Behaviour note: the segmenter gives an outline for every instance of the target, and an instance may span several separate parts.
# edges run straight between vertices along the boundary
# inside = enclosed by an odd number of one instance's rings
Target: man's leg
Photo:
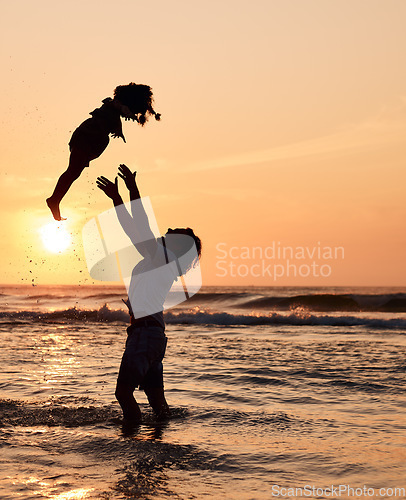
[[[164,418],[168,418],[171,413],[165,397],[163,388],[145,388],[144,391],[147,396],[150,405],[153,409],[158,419]]]
[[[141,422],[141,412],[139,406],[134,397],[133,393],[134,389],[131,385],[123,383],[124,382],[117,381],[115,396],[119,403],[122,409],[124,418],[125,420],[133,422]]]

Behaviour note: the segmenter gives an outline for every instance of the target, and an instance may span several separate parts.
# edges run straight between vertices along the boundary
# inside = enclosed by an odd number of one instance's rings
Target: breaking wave
[[[361,326],[394,330],[406,329],[406,319],[402,318],[363,317],[351,315],[322,315],[312,314],[305,310],[299,309],[285,313],[274,312],[263,314],[256,312],[252,312],[245,314],[236,314],[229,312],[213,312],[196,308],[189,310],[180,311],[175,310],[165,311],[165,320],[167,324],[211,325],[220,326],[239,326],[260,325],[337,326],[342,327]],[[71,308],[47,312],[23,311],[0,312],[0,322],[19,324],[27,322],[42,322],[53,323],[82,322],[129,323],[129,317],[126,311],[119,309],[110,309],[106,304],[96,309],[87,309]]]
[[[304,294],[285,297],[268,295],[260,296],[247,293],[208,293],[202,292],[191,298],[190,300],[197,303],[205,303],[210,304],[222,302],[239,308],[255,310],[291,310],[297,308],[305,308],[311,311],[343,311],[366,312],[374,311],[379,312],[406,312],[406,293],[374,294],[328,294],[324,293],[316,294]]]

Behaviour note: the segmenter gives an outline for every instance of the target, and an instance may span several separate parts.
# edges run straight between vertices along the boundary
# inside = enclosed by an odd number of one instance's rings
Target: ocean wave
[[[30,310],[3,312],[0,313],[0,320],[2,324],[13,320],[16,322],[33,321],[56,322],[79,321],[88,322],[124,322],[129,323],[129,313],[120,309],[110,309],[106,304],[96,309],[85,309],[74,307],[53,311],[44,312],[28,311]]]
[[[0,399],[0,427],[15,426],[33,426],[38,425],[57,426],[62,425],[70,427],[76,427],[104,422],[111,418],[118,417],[119,413],[117,409],[110,405],[106,407],[98,407],[82,403],[87,403],[86,398],[55,398],[47,402],[36,402],[28,403],[23,401],[19,401]]]
[[[238,308],[251,309],[267,309],[290,310],[298,308],[304,308],[311,311],[340,311],[369,312],[373,311],[380,312],[406,312],[406,294],[401,293],[399,294],[321,294],[300,295],[289,297],[268,296],[250,299],[243,303],[238,304]]]
[[[325,315],[321,316],[313,315],[301,311],[297,313],[285,314],[272,313],[267,315],[249,314],[245,315],[241,314],[232,314],[225,312],[220,313],[203,311],[183,312],[179,313],[168,311],[165,315],[165,320],[167,324],[195,324],[225,326],[275,325],[312,326],[340,326],[344,327],[361,326],[376,328],[395,329],[406,329],[406,319],[395,318],[391,319],[358,317],[354,316],[329,316]]]
[[[345,327],[360,326],[398,330],[406,328],[406,319],[395,318],[364,317],[345,315],[336,316],[328,315],[315,315],[303,310],[293,311],[288,314],[274,313],[261,314],[257,313],[243,314],[235,314],[228,312],[214,312],[195,308],[191,310],[183,311],[172,310],[164,312],[166,324],[210,325],[217,326],[249,326],[272,325],[311,326],[334,326]],[[28,321],[65,323],[70,322],[101,322],[112,323],[116,322],[129,323],[129,316],[126,310],[118,309],[110,309],[106,304],[96,309],[81,309],[74,307],[66,309],[46,312],[20,311],[4,312],[0,313],[0,324],[20,324]]]
[[[405,288],[379,289],[357,288],[349,289],[315,288],[311,289],[299,288],[238,288],[220,288],[204,288],[188,299],[188,306],[198,306],[202,308],[215,308],[219,310],[239,309],[262,312],[294,311],[298,309],[302,309],[311,312],[406,312],[406,297]],[[97,307],[101,304],[106,303],[112,305],[126,296],[124,288],[72,287],[57,289],[46,287],[31,290],[17,289],[18,293],[13,289],[9,290],[5,287],[1,288],[0,296],[3,307],[11,310],[16,309],[23,303],[30,304],[34,302],[40,307],[48,305],[56,306],[60,309],[86,303],[87,307]]]

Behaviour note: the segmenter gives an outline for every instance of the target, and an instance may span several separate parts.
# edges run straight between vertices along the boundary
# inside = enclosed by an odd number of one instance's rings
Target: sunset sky
[[[406,175],[406,2],[402,0],[291,0],[122,1],[72,0],[68,2],[16,0],[2,4],[1,29],[1,199],[1,283],[43,283],[90,284],[81,239],[82,228],[89,219],[111,207],[110,201],[94,184],[98,175],[113,179],[121,162],[136,170],[141,194],[151,198],[159,228],[192,226],[203,241],[203,285],[405,285],[406,210],[405,197]],[[127,144],[113,138],[103,156],[92,162],[61,203],[61,213],[68,218],[63,224],[73,238],[65,252],[53,254],[43,246],[39,229],[53,220],[45,204],[68,161],[70,134],[119,84],[146,83],[154,89],[155,109],[163,115],[160,123],[152,120],[143,128],[134,123],[123,122]],[[329,264],[330,276],[282,276],[276,280],[265,269],[273,263],[271,247],[315,249],[343,247],[345,257],[321,261],[315,254],[306,261],[296,260],[290,264]],[[241,273],[232,277],[230,263]],[[287,268],[284,257],[277,262]]]

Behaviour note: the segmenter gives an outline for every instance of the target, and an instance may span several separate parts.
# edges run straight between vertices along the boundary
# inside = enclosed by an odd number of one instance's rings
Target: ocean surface
[[[168,344],[164,365],[166,396],[174,416],[166,422],[156,422],[143,392],[135,391],[143,413],[142,425],[132,430],[120,425],[121,411],[114,397],[116,378],[124,346],[129,318],[121,299],[126,297],[124,287],[0,286],[0,312],[0,499],[212,499],[339,498],[406,498],[406,396],[406,288],[205,288],[189,301],[166,313]]]

